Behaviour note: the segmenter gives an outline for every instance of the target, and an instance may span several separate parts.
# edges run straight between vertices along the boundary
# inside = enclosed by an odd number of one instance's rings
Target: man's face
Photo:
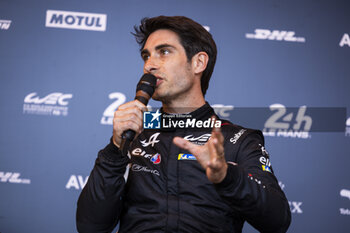
[[[191,64],[187,59],[185,50],[181,44],[178,35],[172,31],[164,29],[160,29],[152,33],[148,38],[141,53],[141,55],[144,61],[144,73],[151,73],[157,77],[157,82],[155,91],[152,98],[166,103],[172,100],[186,97],[193,87],[194,73],[193,75]]]

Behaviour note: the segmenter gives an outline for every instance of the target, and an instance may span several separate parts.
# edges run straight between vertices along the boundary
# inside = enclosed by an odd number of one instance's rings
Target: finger
[[[139,124],[134,122],[135,121],[127,121],[123,122],[120,122],[119,127],[120,127],[119,134],[122,135],[122,133],[129,129],[134,131],[135,132],[139,134],[142,130],[142,125]]]
[[[187,141],[187,140],[184,139],[180,137],[176,137],[173,139],[173,143],[177,146],[188,151],[194,155],[194,157],[199,146]]]
[[[146,105],[145,105],[139,101],[138,100],[134,100],[132,101],[131,101],[119,106],[118,109],[119,110],[121,110],[129,108],[136,107],[142,111],[146,111],[147,109]]]
[[[142,122],[143,120],[143,115],[142,111],[139,108],[135,107],[131,107],[133,108],[122,109],[124,110],[119,110],[114,113],[114,118],[120,120],[131,120],[135,118],[137,119],[135,120]]]
[[[208,167],[211,169],[216,171],[221,169],[225,161],[222,156],[219,156],[215,147],[214,143],[210,143],[209,145],[208,143],[210,154],[210,159],[207,164],[207,168]]]
[[[224,163],[226,163],[224,156],[223,147],[222,145],[218,145],[217,139],[215,137],[214,139],[209,141],[208,144],[210,159],[207,163],[207,167],[213,170],[214,171],[219,171],[224,165]],[[220,149],[217,149],[218,148]],[[220,153],[222,154],[219,154]]]
[[[221,169],[223,165],[222,163],[215,161],[210,161],[209,163],[208,161],[207,167],[214,171],[217,171]]]
[[[113,123],[114,123],[114,127],[113,127],[115,131],[119,132],[118,135],[121,135],[121,132],[123,132],[126,130],[131,129],[138,133],[140,133],[142,130],[143,129],[142,124],[142,120],[141,120],[136,116],[133,114],[129,114],[131,115],[126,115],[122,118],[114,118]]]
[[[224,143],[224,137],[221,131],[221,128],[219,127],[215,127],[214,130],[216,137],[217,138],[219,143],[222,144]]]
[[[212,130],[212,135],[213,135],[218,138],[219,142],[222,143],[223,143],[224,139],[222,134],[221,131],[221,127],[216,127],[214,126]],[[212,121],[216,121],[217,119],[218,118],[214,115],[211,116]]]
[[[214,141],[217,139],[215,138],[208,141],[208,145],[210,160],[208,161],[212,161],[216,159],[217,157],[217,153],[214,143],[215,145]]]
[[[224,146],[223,148],[224,139],[223,134],[221,132],[221,128],[217,127],[214,127],[212,131],[211,141],[214,146],[215,147],[217,156],[222,157],[224,154]],[[214,117],[211,117],[215,119],[216,119],[215,115]]]
[[[139,117],[134,114],[127,114],[129,115],[125,115],[125,117],[121,118],[117,118],[115,122],[120,124],[121,123],[125,124],[127,122],[132,122],[139,126],[141,129],[142,127],[142,121]]]
[[[213,144],[216,151],[216,153],[217,157],[222,158],[224,155],[224,149],[223,144],[219,142],[218,138],[215,138],[212,143]]]

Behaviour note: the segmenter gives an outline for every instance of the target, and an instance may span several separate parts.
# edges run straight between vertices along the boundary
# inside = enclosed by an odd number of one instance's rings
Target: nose
[[[144,73],[154,73],[158,68],[158,64],[157,59],[153,56],[149,56],[149,58],[145,61],[144,66]]]

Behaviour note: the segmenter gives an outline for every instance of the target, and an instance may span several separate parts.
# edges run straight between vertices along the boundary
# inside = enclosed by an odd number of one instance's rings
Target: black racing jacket
[[[269,156],[264,147],[264,139],[261,131],[247,129],[222,120],[221,129],[224,136],[224,144],[225,156],[228,166],[227,175],[221,183],[214,184],[208,180],[205,171],[190,153],[174,145],[172,141],[175,136],[180,136],[193,143],[203,145],[209,140],[211,133],[211,128],[198,130],[188,129],[160,130],[145,130],[133,142],[129,150],[129,157],[123,156],[118,148],[111,141],[99,154],[87,183],[83,189],[78,201],[76,219],[77,228],[79,232],[111,232],[120,221],[119,233],[140,232],[169,232],[208,233],[213,232],[234,233],[241,232],[245,220],[260,232],[286,232],[290,224],[291,216],[288,202],[273,173]],[[208,103],[190,114],[198,119],[206,120],[215,114]]]

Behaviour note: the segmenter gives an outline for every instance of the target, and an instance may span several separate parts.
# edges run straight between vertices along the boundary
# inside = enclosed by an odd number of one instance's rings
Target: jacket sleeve
[[[269,156],[264,148],[264,140],[261,131],[250,131],[242,141],[236,153],[236,160],[237,164],[228,163],[227,175],[221,183],[215,185],[219,194],[232,209],[237,212],[254,227],[261,232],[269,233],[286,232],[291,222],[291,216],[289,204],[275,177],[269,160]]]
[[[103,150],[99,151],[94,167],[85,186],[82,191],[78,200],[76,216],[76,223],[78,232],[111,232],[118,223],[120,214],[122,209],[122,196],[124,191],[125,183],[124,175],[129,159],[127,156],[122,156],[121,151],[111,142]]]

